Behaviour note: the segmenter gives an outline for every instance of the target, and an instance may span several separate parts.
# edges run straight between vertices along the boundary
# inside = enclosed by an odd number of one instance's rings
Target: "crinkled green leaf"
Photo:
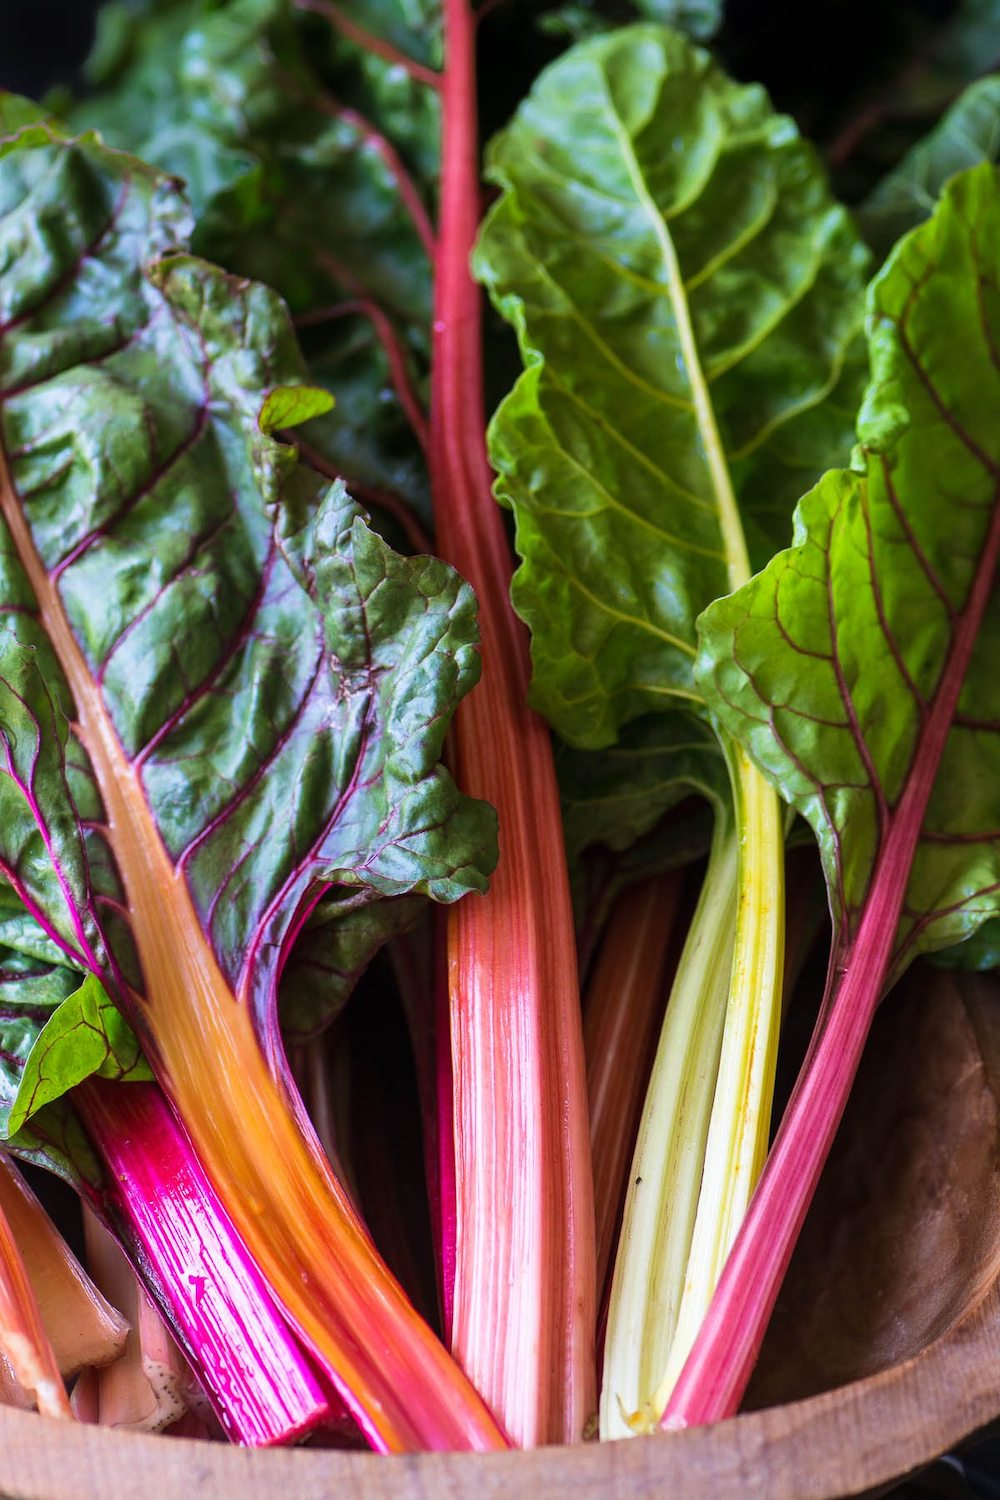
[[[880,253],[885,255],[899,237],[931,214],[947,181],[958,172],[984,161],[996,163],[1000,156],[1000,76],[994,75],[977,81],[965,90],[927,137],[916,144],[890,174],[871,193],[858,212],[859,223],[868,243]]]
[[[88,1077],[95,1076],[115,1081],[145,1081],[153,1078],[134,1033],[105,992],[99,980],[92,973],[58,1005],[37,1036],[26,1057],[19,1084],[2,1129],[4,1140],[14,1136],[41,1108],[62,1097]]]
[[[957,943],[1000,909],[1000,605],[995,579],[1000,497],[1000,187],[995,169],[985,164],[951,181],[932,220],[905,237],[870,290],[869,324],[872,377],[859,418],[856,469],[829,473],[800,504],[793,544],[745,588],[713,605],[702,618],[698,680],[720,722],[744,744],[763,772],[811,823],[819,841],[843,953],[853,940],[884,852],[896,848],[910,800],[933,764],[933,726],[956,675],[947,658],[963,642],[975,641],[910,869],[885,869],[879,880],[906,880],[906,896],[895,945],[896,972],[916,953]]]
[[[758,556],[782,540],[802,479],[849,449],[848,399],[827,403],[829,393],[861,389],[857,350],[867,256],[845,212],[831,201],[812,151],[758,89],[734,84],[700,51],[669,30],[643,25],[581,44],[545,71],[512,123],[489,148],[488,173],[504,189],[483,230],[475,264],[499,309],[516,326],[526,370],[492,422],[490,441],[500,497],[514,509],[521,565],[512,586],[515,605],[532,629],[535,703],[569,742],[586,747],[606,746],[628,720],[653,710],[699,703],[693,668],[696,614],[730,585],[723,526],[729,473]]]
[[[393,64],[362,50],[322,17],[298,10],[287,0],[231,0],[221,7],[192,0],[155,0],[112,15],[100,40],[94,71],[101,92],[77,105],[70,122],[99,127],[110,144],[126,147],[187,181],[196,213],[193,247],[234,272],[265,281],[282,293],[297,316],[313,316],[336,306],[343,311],[302,331],[312,378],[334,394],[336,410],[309,425],[308,440],[347,481],[395,493],[429,515],[427,477],[420,445],[400,406],[377,328],[359,303],[373,297],[390,319],[419,392],[426,378],[432,286],[427,253],[400,193],[392,153],[412,178],[416,195],[430,205],[436,192],[438,103],[435,93]],[[427,61],[438,54],[437,7],[414,0],[413,5],[350,6],[351,17]]]
[[[275,983],[296,925],[329,885],[350,886],[372,898],[418,892],[446,900],[483,888],[496,857],[494,814],[460,794],[438,762],[452,709],[479,675],[478,641],[472,592],[436,558],[400,559],[370,529],[340,483],[321,491],[291,452],[263,432],[259,417],[276,390],[302,383],[303,370],[285,310],[276,295],[181,252],[188,214],[173,182],[87,138],[72,144],[33,127],[0,158],[0,279],[2,431],[12,487],[41,566],[51,577],[94,684],[95,697],[140,776],[151,813],[230,986],[253,1006],[264,1043],[275,1049]],[[102,807],[65,679],[33,600],[18,545],[5,525],[0,535],[0,863],[11,887],[71,968],[98,975],[113,995],[142,983]],[[0,933],[11,907],[0,899]]]
[[[830,460],[847,453],[861,375],[859,334],[867,257],[845,213],[829,197],[818,164],[789,121],[773,113],[761,89],[738,86],[676,32],[641,25],[581,44],[549,68],[488,154],[488,173],[504,189],[482,232],[475,263],[498,308],[517,330],[525,372],[492,421],[489,441],[501,499],[514,509],[520,566],[513,584],[514,605],[532,629],[533,700],[568,743],[589,751],[610,745],[631,719],[667,710],[702,710],[693,672],[696,615],[728,587],[746,552],[766,557],[785,536],[793,500]],[[650,828],[692,788],[726,801],[726,769],[713,737],[684,714],[676,727],[649,728],[584,772],[584,761],[563,761],[571,848],[588,838],[620,849]],[[574,776],[610,785],[627,773],[600,816],[576,818]]]

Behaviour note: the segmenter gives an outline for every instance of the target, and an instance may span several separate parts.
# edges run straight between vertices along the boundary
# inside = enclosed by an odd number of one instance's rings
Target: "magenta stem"
[[[152,1084],[112,1084],[92,1080],[74,1092],[74,1100],[110,1171],[110,1204],[124,1220],[132,1249],[152,1272],[157,1296],[228,1437],[239,1443],[261,1447],[288,1442],[329,1419],[329,1404],[304,1354],[197,1161],[192,1148],[158,1087]]]
[[[703,1325],[664,1412],[663,1425],[672,1428],[709,1423],[734,1414],[743,1395],[785,1273],[846,1104],[864,1046],[896,949],[897,930],[912,864],[931,793],[995,577],[1000,549],[1000,506],[998,502],[965,608],[960,614],[932,704],[926,716],[902,794],[887,815],[884,838],[856,939],[847,950],[841,981],[824,1004],[811,1047],[771,1153]]]

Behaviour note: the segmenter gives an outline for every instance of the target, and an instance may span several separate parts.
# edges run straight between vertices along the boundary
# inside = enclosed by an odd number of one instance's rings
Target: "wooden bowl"
[[[30,1413],[0,1408],[0,1495],[9,1500],[150,1500],[454,1500],[740,1500],[826,1500],[876,1490],[921,1467],[1000,1416],[1000,980],[924,973],[913,977],[880,1013],[846,1118],[783,1292],[748,1400],[759,1408],[712,1427],[622,1442],[483,1456],[435,1455],[395,1458],[312,1449],[262,1452],[57,1423]],[[820,1391],[803,1400],[783,1401],[788,1392]]]
[[[13,1409],[0,1412],[1,1483],[5,1500],[126,1500],[147,1490],[152,1500],[397,1500],[627,1500],[824,1500],[874,1490],[924,1465],[996,1417],[1000,1409],[1000,1298],[995,1291],[974,1314],[917,1358],[868,1379],[808,1400],[744,1415],[709,1428],[618,1443],[489,1456],[427,1455],[401,1459],[313,1450],[253,1452],[214,1444],[121,1434],[95,1427],[73,1427]]]

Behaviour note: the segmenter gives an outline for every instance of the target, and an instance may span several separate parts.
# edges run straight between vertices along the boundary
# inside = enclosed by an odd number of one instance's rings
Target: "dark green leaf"
[[[563,747],[557,751],[556,761],[560,784],[568,855],[572,861],[590,844],[599,844],[619,854],[656,829],[664,813],[694,791],[716,806],[728,802],[728,775],[721,749],[711,727],[687,715],[651,715],[626,726],[616,745],[594,753]],[[672,849],[664,849],[659,858],[667,865],[673,862]]]
[[[397,399],[385,346],[364,303],[371,297],[385,313],[419,394],[427,369],[432,277],[425,247],[399,186],[402,174],[409,174],[415,199],[429,207],[436,191],[438,106],[434,91],[409,78],[402,68],[359,49],[323,17],[294,9],[289,0],[233,0],[220,7],[186,0],[153,2],[114,16],[100,42],[95,72],[103,90],[71,112],[73,125],[97,125],[109,140],[187,180],[196,213],[193,247],[234,272],[268,282],[287,299],[295,315],[316,320],[303,333],[312,376],[337,398],[334,413],[310,424],[306,437],[331,467],[356,484],[393,492],[429,516],[426,472],[420,445]],[[350,7],[353,18],[429,60],[438,51],[436,7],[415,1],[408,9],[397,6]]]
[[[912,148],[898,165],[869,196],[858,212],[859,223],[868,243],[881,254],[885,255],[900,236],[932,214],[944,185],[956,173],[984,161],[996,163],[1000,156],[1000,76],[991,76],[973,83],[956,101],[929,135]]]
[[[1000,968],[1000,918],[992,918],[987,920],[963,942],[936,953],[932,961],[939,967],[979,972]]]
[[[76,724],[79,717],[23,569],[26,561],[50,576],[90,676],[88,695],[140,772],[143,792],[168,853],[182,871],[197,914],[228,981],[253,1006],[265,1043],[276,1049],[274,988],[288,934],[327,886],[352,886],[370,898],[418,892],[446,900],[484,886],[496,852],[492,811],[461,796],[438,762],[451,711],[479,671],[474,599],[453,572],[435,558],[401,559],[372,532],[340,483],[322,491],[260,424],[289,418],[287,387],[301,384],[302,370],[285,310],[274,294],[179,252],[188,217],[174,185],[154,171],[87,140],[69,144],[33,126],[0,157],[0,313],[8,327],[0,360],[9,483],[2,493],[6,515],[24,515],[32,544],[0,527],[0,739],[7,765],[0,782],[0,865],[20,903],[44,927],[45,958],[101,977],[112,996],[143,985],[100,797]],[[28,921],[6,891],[0,901],[0,929],[11,943]]]
[[[424,903],[412,896],[353,905],[342,898],[325,900],[312,915],[294,949],[281,980],[279,1001],[282,1030],[292,1045],[316,1035],[336,1019],[373,957],[388,940],[407,930],[418,918]]]
[[[5,1148],[26,1160],[53,1170],[72,1184],[100,1182],[101,1170],[80,1122],[68,1100],[63,1097],[42,1108],[14,1134],[10,1134],[9,1116],[19,1095],[27,1063],[44,1029],[80,984],[80,973],[67,966],[62,952],[24,908],[9,886],[0,886],[0,1110],[0,1136],[5,1137]]]

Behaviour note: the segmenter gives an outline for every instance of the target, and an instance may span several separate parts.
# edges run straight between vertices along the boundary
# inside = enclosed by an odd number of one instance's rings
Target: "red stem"
[[[995,576],[1000,548],[1000,507],[998,503],[967,603],[959,617],[932,707],[924,722],[907,782],[892,814],[876,864],[862,919],[832,1000],[825,1001],[812,1045],[765,1168],[704,1323],[665,1410],[663,1424],[668,1429],[711,1422],[733,1414],[742,1398],[782,1281],[841,1118],[895,950],[896,936],[910,871],[930,797]]]
[[[299,1344],[246,1251],[160,1090],[153,1084],[116,1085],[92,1081],[75,1091],[74,1099],[109,1167],[115,1204],[144,1263],[152,1267],[173,1328],[230,1438],[246,1444],[266,1445],[289,1441],[326,1419],[329,1404]]]
[[[298,328],[307,327],[353,315],[365,316],[370,322],[387,358],[391,380],[401,407],[410,424],[419,443],[426,453],[429,441],[427,416],[414,390],[409,374],[405,352],[395,328],[388,316],[373,300],[367,297],[359,297],[327,307],[316,309],[298,316],[293,321]]]
[[[622,892],[614,906],[586,992],[584,1039],[587,1068],[597,1241],[597,1289],[603,1293],[620,1220],[637,1131],[660,1028],[667,989],[667,956],[682,883],[681,871],[673,871]]]
[[[529,670],[526,637],[509,604],[511,561],[499,507],[493,503],[484,432],[480,299],[468,267],[479,211],[474,18],[467,0],[445,0],[441,217],[436,281],[430,459],[439,550],[473,585],[480,601],[483,680],[458,710],[453,735],[455,772],[462,788],[499,809],[501,860],[488,897],[461,901],[449,915],[449,971],[454,1079],[457,1247],[453,1332],[454,1352],[514,1440],[524,1445],[578,1440],[594,1404],[595,1255],[585,1076],[574,937],[556,780],[547,729],[527,707]]]
[[[448,913],[440,912],[434,928],[435,1080],[436,1124],[434,1183],[436,1189],[435,1214],[442,1308],[443,1330],[446,1343],[451,1346],[454,1315],[457,1227],[457,1196],[455,1144],[454,1086],[449,1008],[448,957]]]
[[[331,0],[294,0],[298,9],[310,11],[326,18],[334,28],[364,50],[404,69],[414,80],[434,89],[441,88],[441,75],[435,70],[417,61],[386,40],[373,34],[349,16]]]

